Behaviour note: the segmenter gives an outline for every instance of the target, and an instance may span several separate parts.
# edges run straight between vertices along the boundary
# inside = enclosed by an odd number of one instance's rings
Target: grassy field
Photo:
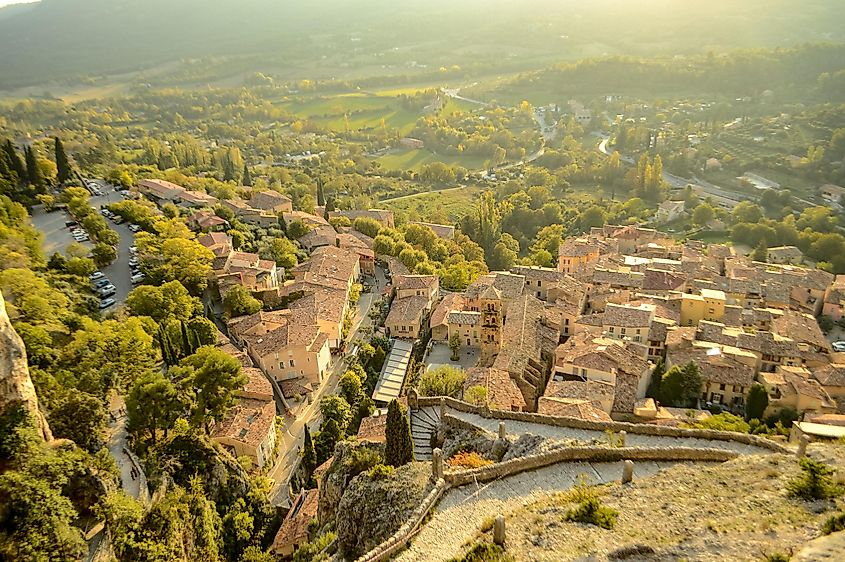
[[[301,98],[283,101],[280,106],[298,117],[311,120],[339,132],[350,130],[378,129],[384,120],[384,126],[392,130],[398,129],[401,134],[407,134],[412,128],[419,117],[418,113],[405,109],[396,97],[363,93],[350,93],[329,97]]]
[[[466,186],[441,191],[423,193],[381,202],[380,207],[413,216],[415,220],[429,220],[433,217],[435,212],[440,213],[445,213],[450,222],[456,222],[473,210],[479,195],[483,192],[482,188],[473,186]]]
[[[436,162],[442,162],[449,165],[462,166],[471,171],[483,169],[486,159],[482,157],[474,156],[441,155],[433,153],[425,149],[395,149],[376,159],[384,169],[404,171],[408,170],[419,171],[422,166]]]

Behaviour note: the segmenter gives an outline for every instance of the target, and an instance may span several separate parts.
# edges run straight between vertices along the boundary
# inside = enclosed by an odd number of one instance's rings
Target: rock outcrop
[[[15,331],[7,314],[4,297],[0,293],[0,412],[5,411],[7,407],[20,404],[30,414],[42,436],[47,441],[52,441],[53,437],[46,419],[40,409],[37,395],[29,373],[25,347],[19,335]]]

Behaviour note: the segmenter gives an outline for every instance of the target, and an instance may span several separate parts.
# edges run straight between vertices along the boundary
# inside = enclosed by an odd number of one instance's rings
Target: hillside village
[[[272,192],[259,192],[246,202],[224,202],[244,223],[260,225],[279,215],[287,224],[300,220],[306,227],[299,241],[310,257],[287,272],[257,255],[236,251],[216,215],[198,209],[187,221],[214,256],[212,276],[223,300],[232,287],[241,286],[264,303],[262,311],[229,319],[218,344],[242,363],[250,381],[239,394],[239,403],[213,432],[213,439],[237,455],[250,457],[257,467],[273,466],[277,437],[271,423],[273,398],[295,418],[299,404],[314,403],[327,394],[340,357],[367,342],[357,330],[364,314],[356,310],[363,282],[384,301],[384,309],[376,308],[375,324],[366,332],[391,342],[371,397],[377,412],[360,420],[357,438],[361,443],[385,443],[385,407],[396,398],[406,405],[421,372],[452,364],[465,371],[462,389],[453,396],[494,411],[525,412],[590,422],[622,422],[677,427],[705,420],[722,411],[743,416],[751,386],[761,385],[769,399],[763,417],[794,423],[792,433],[822,439],[843,433],[845,422],[845,355],[834,352],[816,320],[817,316],[843,317],[843,279],[819,270],[784,264],[754,262],[729,246],[690,241],[680,243],[651,228],[607,225],[561,242],[557,269],[527,266],[481,275],[461,293],[443,290],[437,275],[414,275],[395,258],[374,252],[374,239],[350,226],[333,227],[323,216],[294,211],[288,198]],[[273,552],[290,554],[309,539],[308,522],[317,515],[318,491],[304,487],[290,499],[291,510],[274,541]],[[697,399],[680,407],[662,401],[653,376],[692,363],[698,366],[701,382]],[[138,189],[149,198],[194,208],[193,197],[160,180],[143,180]],[[422,423],[410,409],[416,460],[431,459],[436,423]],[[324,213],[330,218],[369,219],[386,228],[394,228],[393,213],[382,210]],[[433,236],[449,239],[455,231],[444,225],[425,224]],[[302,465],[285,471],[293,486],[302,479]],[[314,474],[318,483],[332,460],[331,456]]]

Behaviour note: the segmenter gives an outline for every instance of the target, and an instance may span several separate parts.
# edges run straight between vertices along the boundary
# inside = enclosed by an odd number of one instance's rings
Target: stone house
[[[229,227],[229,223],[224,219],[209,211],[198,211],[186,219],[186,223],[189,228],[196,232],[219,232]]]
[[[291,557],[297,548],[309,540],[309,526],[312,520],[317,517],[319,498],[319,489],[306,490],[302,489],[292,503],[292,506],[282,523],[276,535],[270,548],[271,554],[281,557]]]
[[[249,206],[255,209],[272,213],[277,216],[280,213],[293,211],[292,200],[287,196],[277,192],[269,190],[254,192],[248,203]]]
[[[275,402],[269,401],[244,398],[238,400],[236,404],[228,411],[224,419],[215,425],[211,435],[213,441],[219,443],[236,457],[246,456],[250,458],[257,467],[261,468],[271,457],[276,441],[275,423],[276,411]]]
[[[722,405],[738,410],[744,409],[745,397],[755,378],[757,356],[751,353],[736,349],[727,349],[705,343],[698,343],[687,348],[667,351],[667,370],[674,366],[683,366],[692,361],[698,365],[703,383],[701,395],[701,400],[706,403]]]
[[[386,228],[395,228],[394,215],[392,211],[381,209],[371,209],[367,210],[329,211],[329,219],[337,217],[343,217],[347,218],[353,223],[358,218],[369,218],[376,221]]]
[[[329,369],[331,360],[328,338],[312,320],[309,315],[297,310],[285,310],[274,312],[259,312],[255,314],[231,319],[228,324],[230,335],[245,348],[256,365],[267,375],[278,381],[290,379],[304,378],[310,383],[319,384]]]
[[[673,201],[667,200],[659,205],[655,218],[656,224],[663,224],[671,222],[683,216],[685,204],[684,201]]]
[[[831,285],[826,289],[823,301],[822,314],[828,316],[835,321],[841,320],[845,314],[845,275],[839,275]]]
[[[775,264],[800,264],[803,260],[803,254],[800,249],[794,246],[777,246],[768,249],[767,258],[767,262]]]
[[[558,265],[558,270],[562,273],[569,274],[582,270],[589,264],[598,260],[600,253],[599,245],[592,240],[585,238],[570,238],[561,243],[559,248]]]
[[[812,369],[812,375],[814,379],[818,381],[829,395],[839,403],[840,407],[845,406],[845,364],[837,363],[831,363],[820,368]]]
[[[655,305],[645,304],[634,306],[629,304],[625,305],[608,304],[602,316],[602,324],[603,334],[608,338],[631,341],[635,343],[649,343],[649,333],[652,322],[655,316]]]
[[[680,321],[683,326],[695,326],[703,320],[714,321],[718,321],[724,316],[727,299],[725,294],[722,290],[708,289],[699,289],[699,294],[690,294],[684,293],[681,297],[681,317]]]
[[[409,339],[417,339],[421,336],[421,332],[430,303],[427,296],[409,296],[407,297],[394,299],[385,322],[385,327],[390,337]]]
[[[588,405],[593,409],[603,413],[608,419],[613,407],[615,396],[615,386],[610,383],[592,380],[568,380],[564,381],[550,380],[543,395],[538,400],[538,413],[548,415],[563,415],[574,406]]]
[[[811,377],[810,372],[802,367],[790,367],[780,366],[774,373],[761,373],[758,380],[766,389],[769,395],[769,404],[764,416],[774,415],[785,409],[791,409],[801,414],[805,412],[820,413],[836,413],[836,404],[817,380]]]
[[[398,275],[393,278],[393,283],[396,295],[395,299],[403,299],[415,296],[425,298],[428,307],[433,306],[437,299],[439,292],[439,277],[435,275]]]
[[[481,313],[479,312],[459,310],[448,312],[446,316],[447,330],[447,341],[451,341],[453,335],[457,337],[462,346],[471,347],[478,347],[481,343],[480,335]]]
[[[452,312],[458,312],[463,311],[465,304],[465,300],[463,295],[459,293],[450,293],[438,304],[432,313],[430,320],[431,338],[436,341],[446,342],[449,338],[449,328],[448,315]]]
[[[533,266],[516,266],[510,271],[525,278],[524,292],[529,292],[542,301],[548,301],[548,291],[557,285],[563,279],[564,274],[553,268],[548,268]]]

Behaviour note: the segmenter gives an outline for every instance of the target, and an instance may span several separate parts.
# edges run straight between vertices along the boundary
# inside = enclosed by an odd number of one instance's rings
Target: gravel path
[[[626,440],[626,446],[633,447],[654,447],[681,446],[701,448],[712,448],[730,450],[743,454],[771,454],[770,450],[755,446],[729,441],[711,440],[696,438],[654,436],[628,433]],[[510,420],[505,420],[506,430],[509,435],[517,436],[528,433],[552,439],[561,440],[574,439],[582,441],[589,441],[593,439],[603,440],[605,436],[602,431],[585,430]],[[498,433],[498,425],[500,420],[483,418],[479,415],[450,410],[450,414],[475,426],[494,433]]]
[[[621,478],[623,462],[610,463],[570,463],[560,464],[516,475],[486,484],[470,485],[448,491],[435,510],[433,518],[428,522],[406,550],[394,560],[405,562],[448,560],[461,552],[463,545],[475,535],[486,518],[501,513],[506,514],[515,509],[572,487],[583,473],[593,485]],[[677,463],[649,463],[635,463],[635,479],[648,476]]]

